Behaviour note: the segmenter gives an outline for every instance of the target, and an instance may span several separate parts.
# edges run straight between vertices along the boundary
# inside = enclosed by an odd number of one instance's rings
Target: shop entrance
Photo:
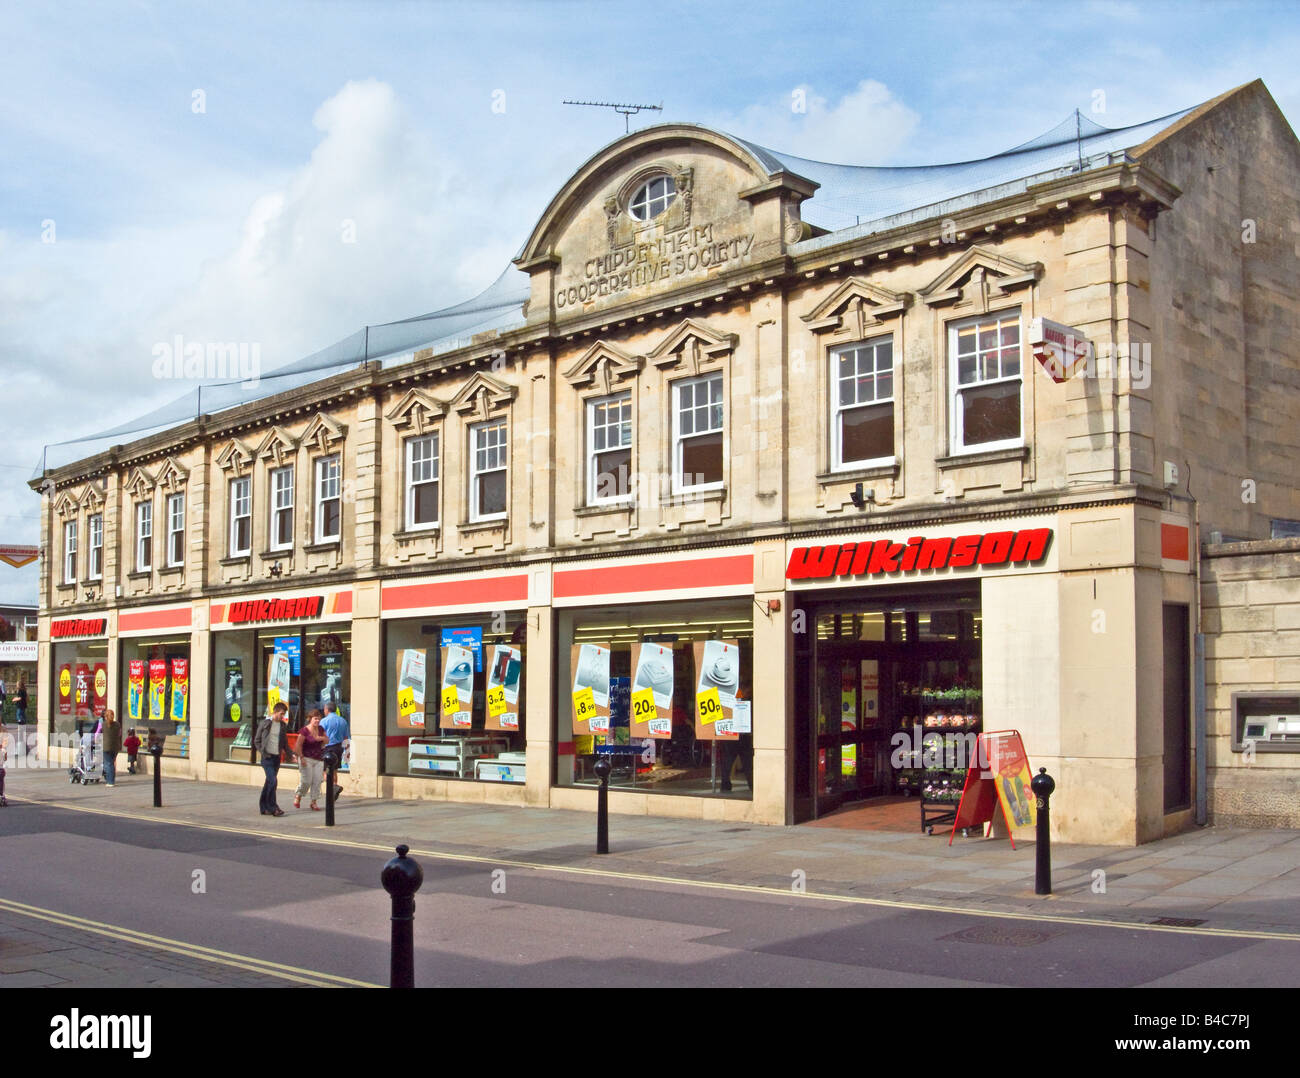
[[[816,819],[836,818],[840,823],[880,829],[920,830],[946,809],[955,809],[965,776],[965,764],[982,725],[981,618],[977,592],[822,603],[809,609],[809,622],[816,626],[803,705],[796,717],[796,736],[811,749],[805,757],[807,773],[799,784],[809,792],[798,817]]]

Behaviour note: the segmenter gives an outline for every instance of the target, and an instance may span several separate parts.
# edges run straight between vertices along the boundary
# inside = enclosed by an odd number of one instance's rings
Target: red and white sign
[[[1049,527],[1014,531],[1000,531],[951,537],[914,536],[901,543],[890,539],[794,548],[791,552],[786,575],[789,580],[807,579],[812,580],[843,576],[873,576],[892,573],[976,566],[993,567],[1016,563],[1036,563],[1046,556],[1053,533]]]
[[[1088,360],[1091,345],[1081,331],[1045,318],[1036,318],[1030,321],[1028,339],[1034,355],[1048,375],[1058,384],[1068,380]]]
[[[101,635],[105,632],[106,624],[106,618],[93,618],[89,619],[66,619],[51,621],[51,638],[59,638]]]

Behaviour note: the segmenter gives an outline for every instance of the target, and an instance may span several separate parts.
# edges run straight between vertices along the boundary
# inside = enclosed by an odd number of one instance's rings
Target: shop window
[[[385,623],[384,702],[384,773],[416,777],[524,784],[526,772],[525,658],[527,630],[524,611],[499,611],[444,619],[396,619]]]
[[[718,373],[673,384],[674,403],[673,414],[673,493],[698,492],[723,488],[724,460],[723,425],[724,415],[722,374]]]
[[[590,506],[626,500],[631,494],[631,460],[632,426],[630,393],[624,393],[587,402],[587,501]]]
[[[471,493],[470,522],[500,519],[507,517],[507,424],[505,420],[495,420],[470,427],[471,451]]]
[[[316,493],[315,516],[316,525],[315,542],[321,543],[339,540],[341,533],[341,506],[340,457],[335,455],[315,461],[315,481]]]
[[[648,604],[601,610],[561,611],[558,616],[556,775],[560,786],[596,786],[595,763],[603,757],[612,763],[610,786],[650,793],[747,799],[753,796],[752,601],[721,600],[708,602]]]
[[[950,379],[954,390],[951,427],[953,453],[1014,447],[1022,444],[1022,404],[1021,337],[1018,311],[955,323],[949,326]]]
[[[88,579],[93,580],[102,579],[103,562],[103,521],[102,514],[95,514],[90,517],[88,521],[89,544],[88,549]]]
[[[835,349],[831,356],[832,404],[832,468],[837,469],[894,461],[894,378],[892,337]]]
[[[294,467],[292,465],[272,470],[269,477],[271,490],[270,549],[275,550],[284,550],[291,549],[293,545],[294,513]]]
[[[230,557],[248,556],[251,552],[251,478],[245,477],[231,481],[229,491],[229,514],[230,524],[229,553]]]
[[[436,527],[439,521],[439,483],[440,471],[439,448],[439,434],[433,433],[425,436],[411,438],[406,441],[406,530],[418,530]]]
[[[178,567],[183,564],[184,556],[184,494],[173,494],[168,496],[166,501],[167,519],[167,566]]]
[[[670,206],[676,196],[676,188],[674,180],[667,176],[658,176],[641,185],[633,195],[629,202],[629,214],[638,221],[651,221]]]
[[[165,756],[186,757],[190,755],[190,725],[192,706],[190,695],[190,637],[182,635],[151,639],[123,639],[120,645],[118,684],[121,695],[116,711],[124,733],[132,729],[141,742],[141,754],[147,753],[152,745],[160,745]]]
[[[147,501],[136,504],[136,572],[148,572],[152,567],[152,502]]]
[[[77,579],[77,566],[78,522],[74,520],[65,523],[63,540],[64,552],[63,580],[64,584],[74,584]]]
[[[69,642],[54,642],[51,647],[51,672],[52,677],[50,719],[48,730],[51,745],[75,748],[79,737],[87,729],[92,730],[108,705],[108,701],[96,688],[101,685],[106,691],[108,645],[105,639],[88,639]],[[35,724],[37,712],[35,692],[29,691],[27,722]]]

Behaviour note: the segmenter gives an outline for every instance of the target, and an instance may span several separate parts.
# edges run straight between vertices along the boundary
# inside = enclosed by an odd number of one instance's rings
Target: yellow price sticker
[[[451,715],[461,711],[458,687],[453,685],[444,688],[441,695],[442,705],[442,710],[445,715]]]
[[[398,711],[400,716],[405,717],[413,713],[416,709],[413,686],[399,689],[397,696]]]
[[[232,703],[230,707],[230,718],[232,722],[237,723],[241,721],[242,713],[242,709],[238,703]]]
[[[596,706],[593,691],[589,686],[573,692],[574,715],[577,722],[589,721],[596,713]]]
[[[723,714],[718,692],[716,688],[711,688],[697,694],[697,713],[702,724],[710,724],[722,718]]]
[[[268,711],[274,710],[275,706],[280,702],[281,696],[280,690],[276,687],[272,687],[268,689]]]
[[[634,723],[645,723],[657,718],[657,709],[654,699],[653,689],[647,687],[631,694],[631,707],[632,719]]]
[[[505,714],[508,709],[505,697],[505,689],[503,685],[487,689],[486,698],[488,712],[490,716],[495,717]]]

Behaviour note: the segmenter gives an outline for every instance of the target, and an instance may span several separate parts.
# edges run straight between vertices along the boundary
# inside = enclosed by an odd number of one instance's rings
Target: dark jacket
[[[123,735],[121,723],[117,722],[109,723],[105,722],[102,733],[102,751],[106,754],[115,754],[121,752]]]
[[[272,721],[271,717],[265,717],[259,721],[254,737],[254,746],[259,756],[268,753],[266,749]],[[283,753],[291,758],[294,754],[290,750],[288,741],[290,732],[286,721],[280,733],[280,745]]]

